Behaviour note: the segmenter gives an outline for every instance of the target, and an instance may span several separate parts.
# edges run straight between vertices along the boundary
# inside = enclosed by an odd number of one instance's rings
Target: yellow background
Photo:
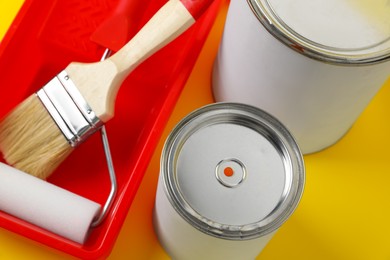
[[[390,81],[388,81],[344,138],[330,148],[318,153],[305,156],[307,179],[304,195],[297,210],[278,232],[257,259],[361,259],[390,260],[390,107]],[[163,142],[170,131],[179,120],[198,107],[212,102],[210,83],[210,76],[213,60],[217,51],[227,7],[227,2],[223,7],[211,32],[165,130],[148,169],[109,259],[169,259],[160,246],[154,234],[151,218],[159,168],[159,158]],[[0,228],[0,259],[70,259],[70,256]],[[0,39],[2,38],[23,1],[19,0],[8,1],[0,0]]]

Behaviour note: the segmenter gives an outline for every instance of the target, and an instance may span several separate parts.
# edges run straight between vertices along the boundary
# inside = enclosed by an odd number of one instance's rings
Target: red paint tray
[[[110,211],[102,225],[91,230],[91,234],[84,245],[80,245],[18,219],[0,211],[0,226],[41,243],[81,258],[96,259],[109,255],[155,148],[165,125],[194,64],[218,11],[221,0],[216,0],[204,16],[191,28],[177,39],[139,66],[124,83],[119,92],[116,104],[116,115],[106,126],[118,183],[118,194]],[[110,12],[118,4],[119,0],[90,0],[86,1],[68,0],[46,1],[44,5],[41,1],[26,0],[15,20],[0,45],[0,118],[27,97],[39,89],[72,61],[89,62],[98,61],[103,53],[104,49],[91,41],[89,37]],[[110,183],[103,150],[99,134],[95,134],[74,152],[47,181],[104,205],[110,190]],[[150,2],[139,24],[140,28],[167,0],[155,0]]]

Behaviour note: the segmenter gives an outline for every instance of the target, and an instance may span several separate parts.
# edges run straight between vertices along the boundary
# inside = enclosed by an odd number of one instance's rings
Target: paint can
[[[166,140],[161,157],[161,166],[154,211],[154,227],[160,242],[167,253],[174,259],[254,259],[261,251],[277,230],[290,216],[297,206],[303,191],[305,174],[302,156],[298,147],[292,136],[278,120],[256,107],[235,103],[215,103],[201,108],[191,113],[178,124]]]
[[[214,66],[213,77],[213,92],[216,101],[241,102],[259,107],[278,118],[293,134],[304,154],[316,152],[332,145],[344,136],[390,75],[390,2],[386,0],[371,1],[366,0],[231,0],[221,43]]]

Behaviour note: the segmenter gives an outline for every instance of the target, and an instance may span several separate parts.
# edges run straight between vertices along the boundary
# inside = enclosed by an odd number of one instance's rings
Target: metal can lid
[[[284,43],[295,50],[315,59],[333,63],[362,65],[386,61],[390,56],[390,3],[386,0],[371,1],[367,0],[294,0],[246,0],[254,13],[267,30]]]
[[[302,156],[294,139],[285,127],[277,120],[260,109],[246,105],[234,103],[217,103],[196,110],[181,121],[172,132],[165,143],[161,161],[161,172],[167,196],[173,206],[182,217],[193,226],[206,233],[215,236],[235,240],[250,239],[267,234],[277,229],[292,213],[296,207],[303,192],[304,180],[304,166]]]

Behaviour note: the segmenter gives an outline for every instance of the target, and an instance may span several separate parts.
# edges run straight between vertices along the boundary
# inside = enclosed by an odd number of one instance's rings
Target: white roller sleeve
[[[0,162],[0,210],[64,237],[79,243],[83,243],[88,233],[92,221],[101,209],[99,204],[44,181],[16,169]]]

